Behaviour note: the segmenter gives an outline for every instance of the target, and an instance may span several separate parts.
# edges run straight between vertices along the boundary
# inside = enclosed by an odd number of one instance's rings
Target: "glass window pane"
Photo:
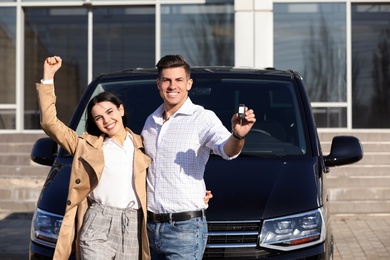
[[[57,73],[55,79],[57,102],[58,117],[67,125],[70,121],[71,117],[79,100],[87,85],[87,45],[88,41],[87,36],[87,10],[78,8],[68,9],[52,8],[54,9],[25,9],[25,16],[25,99],[24,103],[25,115],[24,129],[36,129],[40,128],[39,121],[39,115],[37,99],[34,84],[42,78],[44,60],[49,56],[59,56],[63,59],[62,67]]]
[[[390,128],[390,123],[390,53],[390,5],[352,4],[352,86],[353,128]]]
[[[3,109],[5,110],[0,110],[0,129],[16,129],[16,114],[15,110],[11,109],[7,110],[8,109]]]
[[[312,102],[345,102],[347,98],[346,95],[346,7],[345,3],[302,3],[300,4],[274,4],[274,63],[276,68],[283,69],[292,69],[301,73],[306,80],[308,94]]]
[[[107,2],[110,0],[91,0],[91,2],[100,2],[105,1],[103,2]],[[129,0],[117,0],[115,1],[129,2]],[[137,0],[137,2],[143,1],[147,1],[150,2],[150,0]]]
[[[54,2],[74,2],[74,0],[39,0],[39,2],[49,2],[47,1]],[[37,2],[37,0],[22,0],[22,2]]]
[[[128,8],[106,8],[94,9],[93,14],[94,19],[93,28],[93,75],[97,76],[102,73],[117,71],[130,68],[139,67],[155,67],[155,7],[130,7]]]
[[[7,104],[16,104],[16,64],[15,66],[16,60],[16,8],[12,7],[4,7],[0,9],[0,82],[1,80],[0,89],[0,103]]]
[[[312,108],[312,109],[316,123],[316,126],[320,128],[342,128],[347,127],[347,109],[344,107],[314,107],[316,108]]]
[[[161,50],[162,56],[169,54],[181,54],[188,62],[192,66],[210,66],[217,65],[234,66],[234,1],[226,1],[225,4],[180,5],[163,5],[161,9]]]

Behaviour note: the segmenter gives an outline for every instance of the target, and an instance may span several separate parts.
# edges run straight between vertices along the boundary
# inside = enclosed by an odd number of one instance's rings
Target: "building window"
[[[163,5],[161,8],[161,50],[162,56],[169,54],[181,54],[191,66],[216,66],[221,65],[230,66],[234,65],[234,1],[225,1],[224,4],[180,5]]]
[[[343,107],[314,107],[313,106],[312,111],[315,116],[315,119],[317,127],[336,126],[341,128],[342,127],[346,128],[347,126],[347,109]]]
[[[93,75],[97,76],[102,73],[117,71],[138,67],[146,67],[150,68],[155,66],[155,7],[127,7],[125,8],[99,8],[93,10]]]
[[[40,129],[38,105],[34,83],[39,82],[42,77],[44,60],[49,56],[60,56],[63,61],[62,66],[55,76],[56,95],[61,98],[57,98],[57,106],[58,116],[65,124],[69,123],[79,100],[87,85],[87,73],[88,69],[87,58],[87,21],[87,10],[82,8],[62,9],[58,8],[44,9],[25,9],[25,62],[24,129]]]
[[[353,115],[353,128],[390,128],[390,5],[357,4],[352,6],[352,91],[353,107],[352,111]]]
[[[16,19],[16,8],[12,7],[2,7],[0,10],[0,77],[1,81],[0,88],[0,105],[5,105],[0,110],[0,129],[15,129],[16,127],[15,117],[16,95]],[[8,108],[14,106],[13,110]]]
[[[346,69],[346,3],[293,3],[281,4],[274,4],[274,64],[276,68],[283,69],[291,69],[300,72],[305,79],[307,91],[311,102],[347,102]],[[313,111],[318,127],[344,127],[347,125],[346,112],[342,104],[339,108],[325,109],[321,108]]]

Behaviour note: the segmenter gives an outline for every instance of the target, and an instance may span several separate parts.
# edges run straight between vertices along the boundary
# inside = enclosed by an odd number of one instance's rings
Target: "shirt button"
[[[81,182],[80,179],[76,179],[75,182],[77,184],[79,184]]]
[[[67,200],[66,204],[69,205],[71,205],[71,201],[69,200]]]

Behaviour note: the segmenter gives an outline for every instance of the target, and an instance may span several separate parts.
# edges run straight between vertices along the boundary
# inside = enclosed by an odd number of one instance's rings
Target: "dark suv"
[[[359,140],[351,136],[338,136],[333,139],[330,155],[323,156],[311,110],[310,103],[307,97],[302,77],[296,72],[271,69],[262,70],[221,67],[192,68],[193,86],[189,93],[191,101],[215,112],[229,130],[231,127],[230,118],[237,111],[238,105],[242,103],[255,110],[257,121],[247,136],[245,145],[239,157],[231,161],[226,161],[212,154],[206,167],[205,178],[207,189],[211,190],[214,196],[207,211],[209,237],[204,259],[238,258],[243,259],[333,259],[333,240],[324,174],[328,172],[328,167],[353,163],[361,159],[363,155]],[[57,149],[57,145],[50,139],[44,138],[37,141],[32,152],[32,158],[35,162],[52,166],[39,198],[31,229],[30,259],[52,258],[66,203],[72,158],[62,149]],[[109,91],[119,96],[124,103],[129,119],[128,127],[139,134],[146,119],[162,102],[156,86],[157,71],[153,69],[135,69],[121,72],[102,75],[91,83],[82,98],[70,123],[70,127],[80,134],[84,131],[86,106],[90,98],[103,91]]]

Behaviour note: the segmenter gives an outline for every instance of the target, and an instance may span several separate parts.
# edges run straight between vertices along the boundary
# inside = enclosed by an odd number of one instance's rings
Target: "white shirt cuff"
[[[54,83],[54,79],[49,80],[45,80],[41,79],[41,84],[53,84]]]

